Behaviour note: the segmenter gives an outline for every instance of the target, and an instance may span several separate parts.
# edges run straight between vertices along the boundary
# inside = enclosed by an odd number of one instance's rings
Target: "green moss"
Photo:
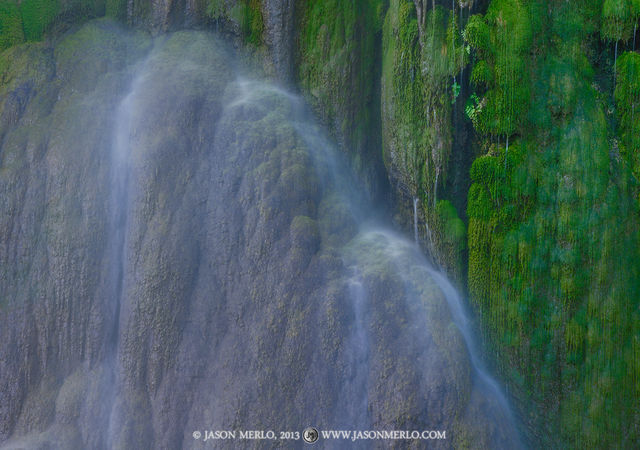
[[[466,245],[466,227],[463,221],[459,217],[455,208],[448,200],[441,200],[436,203],[435,235],[437,249],[444,266],[458,274],[464,273],[464,260]]]
[[[22,27],[22,18],[17,4],[12,1],[1,0],[0,3],[0,51],[24,41],[24,35]]]
[[[639,126],[633,114],[638,96],[636,54],[625,55],[618,60],[616,94],[619,140],[607,114],[609,100],[596,83],[602,78],[588,60],[594,57],[587,51],[599,18],[594,18],[595,2],[587,2],[579,15],[571,4],[557,4],[537,41],[530,40],[519,50],[512,46],[502,55],[536,64],[514,79],[521,87],[495,69],[500,57],[499,43],[507,36],[518,36],[518,27],[509,29],[511,13],[502,16],[505,25],[499,24],[497,11],[505,11],[505,2],[492,1],[487,16],[469,22],[466,39],[475,48],[480,61],[474,70],[479,87],[487,86],[485,108],[494,108],[489,121],[477,128],[489,134],[509,134],[510,110],[499,107],[504,98],[529,90],[531,94],[520,111],[510,147],[489,136],[481,141],[487,152],[473,163],[468,201],[469,291],[483,321],[490,346],[498,352],[502,370],[516,391],[526,392],[542,412],[531,426],[549,430],[562,444],[542,438],[543,445],[589,448],[626,447],[638,439],[637,428],[640,418],[631,399],[637,395],[637,370],[632,362],[640,326],[638,311],[640,245],[636,231],[638,227],[637,183],[630,174]],[[531,24],[539,12],[532,3],[527,13]],[[616,155],[618,145],[623,158]],[[504,66],[518,67],[518,62]]]
[[[61,23],[77,23],[91,18],[100,17],[105,14],[105,0],[76,0],[69,2],[62,2],[58,0],[22,0],[19,5],[23,31],[25,40],[36,41],[42,39],[43,35],[50,30]],[[108,0],[109,10],[113,14],[116,2],[118,2],[121,13],[123,6],[122,0]],[[118,18],[124,18],[121,14]]]
[[[628,162],[635,176],[636,180],[640,179],[640,61],[640,54],[633,52],[627,52],[619,58],[616,66],[617,72],[615,94],[620,140],[621,152]]]
[[[450,126],[453,110],[460,87],[458,75],[467,62],[468,54],[458,27],[461,20],[457,12],[438,6],[425,12],[424,23],[419,25],[414,3],[395,0],[390,2],[383,29],[382,91],[383,95],[383,149],[384,161],[392,179],[392,184],[399,187],[401,202],[414,198],[422,200],[418,203],[420,220],[424,221],[432,232],[428,244],[434,243],[436,253],[440,253],[441,263],[454,273],[461,275],[464,271],[459,269],[462,246],[453,250],[451,239],[447,239],[446,221],[434,207],[439,197],[444,195],[437,188],[446,184],[452,145],[452,131]]]
[[[532,21],[529,9],[526,3],[520,0],[513,1],[493,0],[490,5],[486,16],[472,16],[464,32],[466,42],[476,50],[479,61],[475,64],[472,74],[472,82],[487,89],[478,109],[478,121],[474,123],[476,129],[482,133],[507,136],[517,133],[519,126],[526,115],[530,99],[530,92],[528,52],[532,42]]]
[[[259,46],[262,42],[262,35],[264,27],[260,0],[241,0],[234,5],[228,13],[230,18],[240,25],[242,33],[248,43]],[[224,3],[216,0],[212,0],[209,4],[208,10],[209,16],[216,20],[222,18],[226,12],[226,8]]]
[[[59,11],[59,4],[57,0],[24,0],[20,6],[25,37],[28,40],[39,40],[45,31],[54,21]]]
[[[218,20],[222,18],[226,15],[226,4],[224,0],[209,0],[207,6],[206,12],[209,17],[215,20]]]
[[[604,0],[602,3],[602,23],[601,34],[604,39],[612,41],[626,41],[631,37],[634,26],[634,21],[637,21],[640,11],[636,2],[632,2],[632,0]]]
[[[299,81],[308,98],[325,123],[329,125],[344,150],[351,153],[351,161],[358,172],[368,178],[368,162],[376,160],[378,146],[374,118],[378,109],[376,96],[376,47],[382,25],[383,0],[358,0],[346,2],[339,0],[311,0],[297,3],[296,12],[299,25],[298,40],[298,75]]]

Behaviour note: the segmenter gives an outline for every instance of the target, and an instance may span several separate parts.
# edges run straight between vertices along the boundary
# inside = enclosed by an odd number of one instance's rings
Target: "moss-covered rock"
[[[20,12],[19,6],[16,2],[4,0],[0,4],[0,51],[24,41],[24,34],[22,24],[22,18]]]
[[[380,36],[385,3],[380,0],[359,0],[352,2],[315,0],[297,3],[297,56],[298,78],[307,99],[330,129],[343,150],[349,153],[354,167],[360,173],[363,184],[370,190],[380,189],[379,151],[380,147],[378,121],[379,107],[376,93]]]
[[[453,136],[452,129],[453,111],[460,88],[460,73],[466,64],[468,55],[459,28],[462,10],[450,10],[438,5],[420,10],[420,18],[413,2],[391,1],[386,15],[383,29],[382,68],[382,123],[384,160],[394,192],[402,224],[408,229],[417,221],[419,239],[438,262],[461,281],[464,271],[459,261],[464,247],[458,239],[455,243],[442,240],[448,231],[440,227],[448,225],[441,218],[436,206],[437,199],[446,196],[444,190],[450,174]]]

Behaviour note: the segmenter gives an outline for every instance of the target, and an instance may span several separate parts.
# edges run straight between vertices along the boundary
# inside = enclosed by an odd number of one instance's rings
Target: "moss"
[[[393,184],[397,187],[398,203],[406,207],[407,215],[413,212],[411,200],[419,198],[418,207],[419,228],[424,229],[426,233],[419,232],[419,236],[425,236],[425,243],[436,253],[440,263],[460,276],[465,271],[453,268],[459,266],[459,249],[452,252],[451,241],[446,239],[445,222],[434,207],[438,199],[445,196],[441,187],[446,185],[449,171],[453,137],[450,125],[454,113],[453,109],[460,86],[458,76],[468,60],[468,53],[463,42],[459,24],[462,20],[458,13],[438,5],[426,11],[423,24],[419,24],[414,3],[395,0],[390,2],[383,29],[382,91],[383,99],[383,141],[384,161]],[[404,222],[413,224],[413,216]]]
[[[22,20],[18,5],[12,1],[2,0],[4,1],[0,1],[0,51],[24,41],[24,36],[22,24]]]
[[[506,142],[487,136],[481,141],[486,153],[473,162],[468,202],[469,291],[485,326],[485,334],[511,386],[533,400],[542,412],[528,426],[549,431],[544,434],[557,436],[562,445],[542,438],[543,445],[598,448],[630,445],[637,437],[638,414],[629,399],[636,394],[637,373],[630,362],[640,325],[637,312],[639,243],[637,234],[638,210],[635,183],[629,169],[633,167],[633,150],[639,124],[628,119],[636,99],[635,55],[618,59],[616,95],[619,138],[605,112],[610,101],[597,84],[599,69],[592,66],[586,47],[595,28],[594,2],[588,2],[581,14],[565,3],[554,10],[541,38],[522,47],[543,54],[533,59],[537,64],[515,80],[529,86],[515,88],[494,69],[499,53],[493,45],[505,38],[493,34],[518,35],[517,27],[510,33],[501,29],[496,11],[505,11],[506,3],[493,1],[486,16],[469,22],[467,37],[481,61],[493,70],[493,81],[485,66],[477,70],[478,87],[487,86],[485,107],[492,108],[520,88],[531,92],[513,131],[520,136],[506,150]],[[509,110],[496,106],[492,114],[495,126],[478,129],[489,134],[508,134]],[[529,57],[513,47],[504,55],[527,62]],[[521,10],[533,22],[537,9]],[[616,157],[617,145],[624,159]]]
[[[51,78],[55,73],[55,68],[53,59],[42,43],[25,43],[24,44],[12,47],[0,53],[0,96],[17,88],[22,84],[26,83],[28,84],[32,83],[36,86]]]
[[[143,32],[136,33],[132,36],[120,36],[116,31],[121,31],[119,25],[109,19],[100,19],[83,25],[77,32],[63,38],[55,50],[57,77],[72,81],[75,89],[81,91],[93,89],[100,74],[112,70],[117,70],[134,61],[146,52],[152,43]]]
[[[602,23],[601,34],[604,39],[612,41],[627,41],[632,35],[634,21],[637,21],[640,10],[636,10],[637,6],[633,4],[631,0],[604,0],[602,3]]]
[[[464,33],[466,41],[476,50],[479,60],[473,69],[472,80],[487,89],[481,102],[476,129],[482,133],[509,136],[517,132],[519,125],[526,116],[530,94],[530,88],[528,65],[528,53],[532,40],[532,20],[526,3],[519,1],[493,0],[485,16],[475,16],[470,19]]]
[[[436,203],[435,220],[435,237],[437,249],[444,267],[452,273],[460,275],[465,274],[464,265],[464,260],[466,245],[466,227],[462,220],[460,219],[454,206],[448,200],[441,200]]]
[[[24,35],[25,40],[36,41],[42,39],[43,35],[56,26],[66,23],[76,23],[84,21],[90,18],[100,17],[105,14],[105,0],[78,0],[67,2],[56,0],[22,0],[19,5]],[[120,7],[122,10],[122,2],[119,0],[109,0],[110,12],[114,11],[113,7],[116,1],[120,1]],[[124,16],[118,16],[119,19]]]
[[[640,179],[640,134],[637,130],[640,130],[640,54],[633,52],[626,52],[619,58],[616,66],[617,72],[615,94],[620,141],[621,152],[628,162],[634,174],[636,180]]]
[[[59,11],[59,4],[57,0],[24,0],[20,6],[25,37],[28,40],[39,40],[45,31],[54,21]]]
[[[332,131],[343,150],[350,153],[352,164],[368,185],[373,183],[368,163],[378,159],[377,129],[374,120],[378,110],[375,94],[377,82],[376,59],[376,47],[382,25],[383,0],[358,0],[346,2],[338,0],[311,0],[296,3],[297,21],[299,25],[297,62],[299,82],[312,105]]]
[[[262,35],[264,27],[260,0],[240,0],[232,7],[228,13],[230,18],[240,25],[241,31],[247,43],[259,46],[262,42]],[[220,19],[225,13],[225,5],[216,0],[213,0],[209,5],[208,13],[215,20]]]
[[[206,12],[208,16],[214,20],[218,20],[224,17],[226,13],[226,4],[224,0],[209,0],[207,6]]]

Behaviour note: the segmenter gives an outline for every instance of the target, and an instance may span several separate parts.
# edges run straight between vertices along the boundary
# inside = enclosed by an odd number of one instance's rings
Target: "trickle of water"
[[[142,72],[132,83],[130,91],[120,104],[116,111],[113,139],[110,158],[111,168],[110,187],[110,220],[108,232],[110,282],[108,286],[109,291],[107,295],[108,306],[112,312],[111,333],[107,350],[107,362],[110,374],[103,388],[106,404],[110,406],[108,421],[107,446],[111,447],[117,419],[116,406],[116,399],[118,395],[118,350],[119,342],[121,306],[123,302],[125,286],[125,272],[127,257],[126,247],[129,210],[131,161],[133,123],[136,104],[136,92],[144,80]]]
[[[360,279],[357,275],[348,280],[349,295],[352,303],[354,318],[351,333],[345,348],[347,368],[346,382],[342,386],[336,420],[336,424],[362,430],[370,428],[370,421],[368,415],[368,383],[369,361],[369,339],[365,327],[365,313],[367,305],[366,291]]]

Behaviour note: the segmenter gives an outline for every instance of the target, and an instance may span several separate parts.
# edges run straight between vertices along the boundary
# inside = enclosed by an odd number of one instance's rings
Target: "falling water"
[[[442,272],[434,267],[416,245],[413,245],[403,237],[381,226],[364,227],[360,238],[370,246],[377,246],[382,248],[383,260],[391,262],[406,284],[406,306],[419,320],[414,329],[418,330],[425,326],[419,318],[421,314],[429,314],[423,310],[421,295],[424,290],[420,287],[425,280],[433,280],[445,298],[450,312],[452,321],[460,332],[469,355],[473,374],[478,389],[483,392],[486,397],[496,402],[486,414],[492,414],[494,422],[507,425],[512,433],[510,444],[512,448],[521,448],[521,442],[515,431],[515,419],[508,401],[502,389],[498,383],[488,371],[482,360],[480,349],[476,346],[477,339],[474,333],[473,326],[461,296]],[[421,339],[419,332],[413,339]]]
[[[499,385],[483,365],[479,350],[476,346],[472,326],[461,297],[445,276],[433,266],[419,249],[418,216],[419,197],[413,197],[413,244],[400,236],[387,230],[385,226],[367,220],[361,208],[365,201],[351,188],[353,182],[330,142],[308,116],[300,99],[281,89],[263,83],[241,80],[241,101],[259,103],[261,95],[277,95],[289,102],[293,112],[293,121],[295,128],[308,147],[316,162],[316,168],[323,177],[326,188],[335,190],[350,206],[354,218],[359,224],[361,231],[354,241],[375,236],[374,240],[387,242],[384,253],[378,254],[374,251],[366,252],[363,258],[373,258],[385,263],[389,262],[396,265],[400,274],[409,283],[408,273],[423,274],[410,281],[421,286],[417,289],[438,289],[445,298],[451,314],[452,321],[460,332],[470,357],[470,361],[478,388],[488,397],[498,402],[494,412],[496,422],[504,424],[515,430],[514,419],[508,402]],[[347,281],[349,303],[352,313],[349,330],[343,344],[345,372],[335,413],[336,427],[346,426],[350,429],[363,430],[372,426],[369,414],[369,382],[371,347],[370,337],[371,317],[367,311],[372,307],[363,274],[367,272],[367,264],[360,260],[348,266],[351,274]],[[414,335],[411,329],[401,329],[396,332],[405,340],[419,346],[420,334]],[[410,311],[421,301],[408,290],[406,301]],[[433,240],[430,229],[426,226],[429,251],[433,251]],[[425,327],[419,321],[419,316],[415,316],[418,329]],[[432,284],[421,285],[426,280],[433,280]],[[434,191],[437,186],[438,171]]]
[[[476,344],[477,340],[474,335],[468,313],[460,295],[450,282],[446,276],[425,261],[425,265],[424,269],[435,281],[445,296],[451,312],[453,320],[463,337],[469,353],[474,370],[479,379],[489,391],[499,402],[502,408],[502,412],[508,415],[511,422],[513,422],[513,418],[510,406],[501,388],[495,379],[488,372],[480,356],[480,352]]]
[[[106,436],[108,447],[112,447],[115,422],[118,420],[116,398],[118,394],[118,346],[119,341],[121,308],[125,289],[125,271],[127,256],[127,232],[129,216],[130,181],[131,167],[131,139],[133,131],[132,124],[136,101],[136,92],[143,80],[143,76],[139,75],[134,81],[129,92],[121,102],[116,111],[110,159],[111,166],[110,187],[110,219],[108,232],[110,276],[109,291],[107,298],[112,313],[111,322],[112,326],[107,351],[107,369],[111,374],[105,390],[107,398],[105,403],[110,405],[108,429]]]
[[[369,378],[372,369],[370,359],[373,351],[370,334],[371,320],[368,310],[372,307],[363,274],[367,269],[361,262],[347,266],[351,273],[346,282],[348,303],[346,307],[352,309],[342,347],[341,363],[344,368],[336,388],[339,393],[334,410],[334,427],[358,430],[374,428],[369,414],[371,389]],[[485,369],[474,342],[470,321],[459,295],[443,274],[436,270],[419,250],[418,215],[418,197],[413,197],[413,244],[380,226],[359,235],[373,234],[380,240],[388,242],[382,259],[396,265],[406,283],[417,283],[408,278],[408,272],[425,274],[418,280],[433,280],[446,299],[453,322],[459,330],[468,351],[476,385],[488,396],[495,399],[499,405],[494,413],[496,423],[513,422],[508,402],[498,384]],[[333,191],[348,203],[354,218],[362,227],[364,222],[361,207],[365,203],[351,187],[353,183],[346,167],[333,150],[330,142],[320,130],[308,117],[301,99],[273,85],[240,77],[235,82],[236,94],[225,108],[262,108],[263,99],[276,97],[289,104],[292,112],[292,125],[310,151],[325,189]],[[136,102],[136,86],[141,82],[139,78],[118,109],[112,157],[112,215],[110,229],[110,244],[113,256],[112,261],[114,319],[113,348],[117,348],[119,306],[124,294],[124,271],[126,256],[126,237],[128,201],[131,189],[129,179],[132,130],[131,124]],[[114,372],[112,408],[108,440],[119,423],[118,409],[113,399],[117,393],[117,356],[113,350]],[[422,337],[421,333],[410,328],[396,330],[400,338],[419,348]],[[419,307],[420,298],[408,293],[406,300],[410,312]],[[426,225],[426,236],[430,251],[434,250],[430,229]],[[413,315],[418,331],[422,326],[418,316]],[[418,288],[429,290],[434,288],[433,283]],[[436,171],[434,191],[434,206],[438,175]]]
[[[356,271],[356,275],[348,280],[348,287],[349,297],[352,301],[353,317],[351,333],[345,346],[346,378],[341,388],[335,422],[337,426],[363,430],[370,428],[370,421],[368,415],[368,387],[369,357],[369,341],[365,327],[366,293],[361,280]]]
[[[154,77],[155,64],[145,64],[115,111],[108,179],[104,186],[108,200],[102,292],[108,326],[99,394],[87,389],[100,406],[99,423],[77,424],[82,433],[100,430],[100,442],[83,448],[140,448],[139,442],[150,442],[162,448],[192,447],[191,433],[203,426],[280,428],[313,425],[354,430],[399,429],[404,426],[456,426],[460,417],[474,412],[472,400],[457,394],[462,390],[495,400],[486,414],[498,428],[512,428],[508,404],[499,387],[483,366],[461,298],[445,278],[419,250],[418,197],[413,198],[413,242],[388,231],[378,220],[371,226],[372,205],[357,187],[354,175],[299,97],[269,83],[231,75],[213,96],[216,103],[188,103],[153,117],[147,97],[168,88]],[[177,247],[194,240],[189,232],[200,225],[208,231],[198,238],[198,254],[193,257],[196,275],[185,276],[185,285],[194,293],[152,291],[150,312],[127,314],[144,303],[135,303],[130,249],[137,245],[138,225],[157,240],[172,240]],[[166,232],[152,229],[139,212],[139,198],[154,193],[143,181],[158,174],[152,146],[144,139],[151,133],[163,143],[181,128],[164,134],[165,114],[176,124],[202,120],[202,140],[183,135],[189,151],[165,149],[171,160],[167,173],[191,163],[206,167],[183,178],[193,196],[161,191],[169,200],[157,203],[158,218],[202,213],[193,224]],[[169,328],[175,333],[176,349],[127,348],[128,331],[137,339],[137,327],[150,335],[163,336]],[[200,77],[179,77],[186,85],[213,78],[210,65],[188,67]],[[157,385],[150,384],[148,370],[161,355],[167,358]],[[168,253],[159,272],[180,272],[184,267],[174,254]],[[429,326],[445,329],[455,342],[449,348]],[[302,177],[301,188],[309,188],[308,197],[287,197]],[[139,358],[141,374],[127,366],[127,357]],[[296,218],[307,226],[294,241]],[[491,431],[470,429],[468,433],[494,437]],[[425,223],[427,245],[433,250],[431,231]],[[185,305],[184,318],[174,312],[175,305]],[[472,425],[489,423],[485,417],[467,421]],[[134,153],[143,163],[132,167]],[[445,412],[436,410],[451,398]],[[139,241],[141,255],[148,243]],[[435,206],[438,170],[433,194]],[[273,238],[271,247],[260,245]],[[154,324],[157,316],[168,320]],[[188,213],[175,211],[185,205]],[[433,204],[428,197],[421,206]]]

